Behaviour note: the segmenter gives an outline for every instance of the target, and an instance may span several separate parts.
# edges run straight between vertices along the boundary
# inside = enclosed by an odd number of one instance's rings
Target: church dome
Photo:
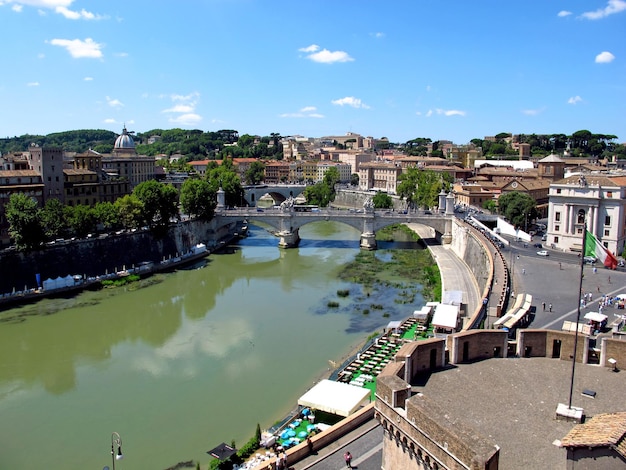
[[[115,150],[126,149],[134,149],[135,145],[133,139],[128,133],[126,127],[124,127],[122,134],[118,136],[115,142],[114,147]]]

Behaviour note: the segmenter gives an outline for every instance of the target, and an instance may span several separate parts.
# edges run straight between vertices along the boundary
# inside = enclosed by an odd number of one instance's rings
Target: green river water
[[[49,299],[0,313],[0,469],[100,469],[111,464],[111,432],[121,434],[125,459],[117,463],[117,469],[163,469],[191,459],[204,465],[212,458],[205,452],[223,441],[241,445],[253,435],[257,423],[267,429],[294,408],[298,399],[329,367],[329,360],[341,362],[353,347],[391,320],[404,318],[423,303],[419,294],[412,305],[393,304],[393,296],[379,296],[375,302],[385,305],[386,318],[379,310],[363,316],[360,304],[368,303],[357,286],[337,281],[337,272],[358,253],[359,232],[342,224],[321,221],[301,228],[302,243],[297,249],[279,250],[276,239],[260,227],[251,226],[250,236],[220,254],[212,254],[203,265],[147,279],[146,285],[82,293],[70,299]],[[351,289],[349,298],[338,298],[337,289]],[[328,300],[339,301],[340,308],[328,310]]]

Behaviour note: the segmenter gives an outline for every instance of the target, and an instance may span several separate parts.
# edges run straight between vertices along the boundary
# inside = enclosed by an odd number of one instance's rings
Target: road
[[[510,267],[513,281],[512,291],[516,293],[529,293],[533,295],[533,305],[537,308],[530,328],[544,328],[560,330],[564,321],[576,321],[581,270],[580,261],[576,254],[565,253],[547,248],[550,256],[542,257],[537,255],[538,248],[513,241],[509,248],[504,249],[505,258]],[[626,292],[626,273],[624,269],[610,270],[597,265],[597,272],[593,273],[593,266],[586,264],[583,268],[582,292],[593,294],[593,301],[581,310],[581,320],[586,312],[598,310],[598,299],[604,294],[612,296]],[[623,314],[622,310],[605,310],[609,323],[615,318],[613,314]],[[546,302],[546,312],[542,306],[542,302]],[[547,307],[553,304],[552,313]]]

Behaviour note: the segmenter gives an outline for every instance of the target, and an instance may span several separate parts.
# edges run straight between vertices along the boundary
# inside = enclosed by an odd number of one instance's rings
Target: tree
[[[493,199],[490,199],[486,201],[485,200],[482,206],[484,209],[490,212],[496,212],[497,208],[497,204],[496,203]]]
[[[182,186],[180,196],[180,201],[184,212],[192,216],[196,216],[205,220],[212,220],[215,208],[217,207],[216,194],[207,180],[193,179],[187,179]]]
[[[257,184],[264,180],[265,172],[265,166],[261,161],[252,162],[248,169],[246,170],[245,175],[246,181],[250,184]]]
[[[350,185],[355,187],[359,185],[360,179],[358,174],[357,173],[353,173],[351,176],[350,181]]]
[[[77,205],[75,206],[65,206],[65,216],[71,229],[75,235],[82,238],[88,234],[95,231],[96,227],[96,218],[93,210],[89,206],[83,205]]]
[[[438,196],[442,189],[448,191],[450,184],[450,175],[446,173],[437,173],[431,170],[424,170],[414,167],[407,169],[407,172],[400,175],[400,183],[397,188],[397,192],[401,198],[406,200],[407,207],[431,207],[438,204]]]
[[[93,209],[95,219],[97,224],[101,225],[106,232],[117,228],[121,225],[120,220],[119,208],[110,202],[100,202],[95,205]]]
[[[516,191],[512,191],[502,195],[498,198],[498,207],[499,213],[505,217],[512,225],[526,229],[529,222],[531,220],[537,216],[536,201],[531,197],[528,194]]]
[[[117,199],[114,204],[116,206],[119,216],[119,220],[122,226],[127,229],[134,229],[139,227],[142,222],[142,204],[136,196],[132,195],[126,195]]]
[[[206,177],[213,190],[217,193],[218,189],[222,188],[225,193],[225,201],[227,206],[236,206],[243,205],[244,192],[239,178],[233,166],[232,159],[226,157],[220,166],[216,165],[210,169],[207,167]]]
[[[132,192],[142,204],[142,216],[146,224],[153,228],[162,229],[166,228],[172,218],[178,215],[178,209],[177,205],[178,193],[174,187],[160,183],[154,180],[151,180],[140,183]]]
[[[388,209],[393,208],[393,201],[391,197],[386,193],[378,191],[373,198],[373,204],[376,209]]]
[[[336,184],[340,181],[340,175],[338,169],[335,167],[331,167],[326,170],[323,178],[323,182],[332,190],[334,196],[334,188]]]
[[[15,193],[10,196],[9,201],[5,207],[5,216],[9,224],[9,234],[14,241],[17,248],[21,250],[28,249],[32,249],[40,245],[44,239],[44,232],[41,225],[39,208],[36,200],[22,193]]]
[[[64,211],[64,206],[58,199],[54,198],[48,200],[41,212],[41,224],[45,235],[47,239],[54,239],[63,237],[65,232],[67,229],[67,224]]]

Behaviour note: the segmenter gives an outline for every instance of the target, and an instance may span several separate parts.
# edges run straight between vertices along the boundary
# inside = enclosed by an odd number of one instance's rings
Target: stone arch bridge
[[[418,223],[433,227],[437,233],[437,237],[441,239],[443,243],[450,243],[452,239],[452,224],[453,214],[445,213],[434,214],[429,211],[423,211],[411,212],[406,214],[384,210],[366,210],[355,212],[331,209],[320,209],[313,212],[283,211],[276,208],[268,209],[240,208],[232,210],[226,210],[216,213],[217,228],[230,224],[235,220],[242,221],[260,221],[274,228],[279,241],[279,246],[283,248],[296,247],[299,241],[299,228],[308,223],[319,221],[335,221],[344,223],[361,231],[360,244],[361,249],[376,250],[376,231],[393,224],[404,223]]]
[[[248,185],[243,187],[244,191],[244,198],[247,205],[252,207],[256,206],[259,199],[266,194],[269,194],[274,200],[275,204],[279,204],[291,197],[294,198],[300,195],[306,187],[306,185],[295,185],[292,184],[288,185]]]

